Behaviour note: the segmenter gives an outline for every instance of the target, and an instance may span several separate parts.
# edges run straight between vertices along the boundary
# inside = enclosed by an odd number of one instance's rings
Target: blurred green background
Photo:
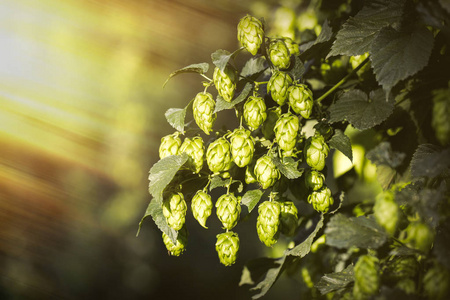
[[[0,6],[0,299],[180,299],[248,299],[248,287],[238,287],[242,267],[247,259],[271,254],[257,241],[256,230],[252,225],[241,231],[241,257],[236,265],[226,268],[220,265],[214,247],[216,230],[205,230],[189,219],[191,234],[187,252],[180,258],[168,257],[159,231],[151,220],[145,220],[140,236],[136,238],[137,227],[150,199],[147,189],[148,170],[157,161],[160,137],[173,132],[163,116],[169,107],[183,107],[202,88],[200,75],[177,76],[163,90],[162,85],[172,71],[193,63],[210,62],[210,54],[218,49],[235,50],[239,46],[236,37],[236,26],[240,18],[249,12],[269,19],[274,16],[278,1],[136,0],[1,0]],[[299,279],[282,279],[269,294],[269,298],[278,298],[295,290]],[[300,1],[283,1],[283,5],[298,5]]]

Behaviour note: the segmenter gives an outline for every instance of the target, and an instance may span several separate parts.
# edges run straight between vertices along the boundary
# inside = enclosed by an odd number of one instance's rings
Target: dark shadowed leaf
[[[209,68],[209,64],[207,63],[201,63],[197,64],[193,64],[177,70],[170,74],[168,78],[163,85],[163,88],[171,78],[177,75],[184,73],[196,73],[203,74],[207,72]]]
[[[411,173],[414,178],[424,177],[428,177],[432,178],[436,177],[449,170],[450,166],[450,149],[442,149],[434,145],[430,144],[421,144],[416,150],[411,161]]]
[[[406,154],[393,151],[389,142],[382,142],[367,153],[366,156],[370,161],[378,166],[381,165],[385,165],[390,167],[394,169],[400,166],[403,162],[405,158]]]
[[[233,108],[235,105],[245,100],[249,95],[252,90],[253,86],[251,83],[246,83],[243,89],[239,95],[233,100],[230,102],[225,101],[220,95],[217,97],[216,102],[214,113],[216,113],[220,111]]]
[[[346,135],[345,135],[343,131],[336,129],[334,134],[330,140],[328,142],[331,147],[340,151],[352,161],[352,150],[350,138]]]
[[[269,290],[279,277],[281,275],[284,264],[286,260],[291,261],[291,259],[284,256],[280,257],[282,258],[275,259],[263,258],[259,259],[258,264],[262,262],[265,264],[262,268],[263,272],[260,278],[262,278],[256,286],[251,288],[250,291],[257,291],[258,293],[252,296],[252,299],[258,299],[264,296]],[[242,279],[240,284],[246,284],[242,283]],[[253,278],[255,276],[250,276]]]
[[[295,80],[297,80],[301,78],[305,71],[305,68],[303,63],[299,57],[300,56],[293,56],[292,58],[293,62],[288,70],[286,70],[289,75]]]
[[[322,214],[313,232],[301,243],[295,246],[293,249],[286,251],[286,255],[294,256],[297,257],[301,258],[305,256],[310,252],[311,246],[313,242],[315,237],[319,231],[323,226],[324,218]]]
[[[322,295],[344,288],[349,284],[354,281],[354,274],[353,265],[349,265],[347,268],[340,272],[335,273],[325,274],[315,286],[321,293]]]
[[[248,77],[262,72],[269,67],[268,66],[266,59],[264,57],[260,56],[261,57],[253,57],[248,60],[242,69],[241,73],[239,74],[243,77]]]
[[[146,217],[151,216],[153,220],[159,229],[163,232],[170,237],[173,242],[176,242],[178,232],[168,226],[166,219],[163,214],[162,209],[161,203],[159,203],[153,199],[148,206],[146,211],[144,215],[139,224],[137,235],[138,237],[143,222]]]
[[[282,162],[276,155],[275,157],[271,157],[275,165],[286,178],[291,179],[295,179],[299,177],[303,174],[303,169],[299,170],[298,167],[298,161],[296,161],[291,157],[284,158]]]

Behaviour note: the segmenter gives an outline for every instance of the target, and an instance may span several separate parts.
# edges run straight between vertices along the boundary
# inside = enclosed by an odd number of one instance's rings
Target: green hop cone
[[[191,206],[192,212],[194,217],[199,223],[202,227],[207,228],[206,226],[206,222],[208,218],[211,214],[213,205],[211,198],[212,197],[205,192],[199,189],[192,199]]]
[[[280,232],[287,236],[292,236],[294,235],[297,228],[298,216],[298,211],[296,207],[292,201],[283,201],[285,202],[280,202],[281,211],[280,224]]]
[[[167,194],[163,202],[162,208],[163,214],[167,221],[168,226],[175,230],[180,230],[183,226],[185,222],[185,219],[187,207],[184,198],[183,194],[179,192],[173,192]]]
[[[274,40],[270,42],[268,52],[270,60],[273,64],[276,67],[280,69],[287,69],[290,65],[290,54],[288,49],[284,41],[282,40]]]
[[[231,148],[229,143],[223,136],[210,144],[207,149],[206,158],[208,166],[211,171],[216,174],[220,172],[230,170],[232,162],[231,152]]]
[[[187,164],[188,168],[196,173],[199,173],[203,166],[204,154],[204,145],[203,141],[201,137],[195,137],[191,139],[186,137],[180,148],[179,153],[186,153],[189,157]]]
[[[386,269],[383,273],[386,277],[387,280],[394,281],[398,281],[402,279],[415,277],[415,276],[419,269],[419,266],[417,260],[414,256],[399,256],[388,262]]]
[[[308,188],[314,191],[321,189],[325,181],[325,177],[324,174],[318,171],[312,170],[310,170],[306,173],[305,178],[305,183]]]
[[[227,102],[231,102],[235,92],[237,75],[234,69],[233,69],[228,64],[222,72],[218,67],[216,67],[213,74],[213,78],[214,84],[217,90],[219,95]]]
[[[331,193],[330,189],[324,186],[322,188],[316,191],[314,191],[307,197],[308,203],[312,204],[314,209],[319,212],[326,213],[328,212],[330,206],[334,205],[334,200],[331,194]]]
[[[256,55],[264,39],[264,30],[263,25],[260,20],[254,17],[247,15],[241,19],[238,25],[237,30],[238,40],[244,48],[246,48],[252,55]]]
[[[396,288],[401,290],[405,292],[406,294],[411,295],[415,293],[416,291],[416,284],[414,280],[410,278],[404,278],[397,282],[395,286]]]
[[[261,128],[262,132],[263,133],[265,138],[269,140],[272,140],[275,136],[274,128],[277,121],[281,115],[281,107],[277,106],[278,107],[273,107],[267,110],[267,117]]]
[[[254,173],[258,182],[259,182],[264,190],[272,186],[276,181],[280,179],[280,173],[271,159],[268,155],[264,155],[258,159],[255,164]]]
[[[385,229],[388,234],[392,235],[395,233],[400,217],[400,211],[398,206],[394,200],[394,193],[390,191],[386,191],[379,194],[376,199],[375,204],[373,208],[375,218],[378,224],[379,224]]]
[[[254,170],[255,162],[253,161],[248,165],[247,165],[245,173],[245,182],[248,184],[257,182],[257,179],[255,173],[254,175]]]
[[[202,92],[197,94],[194,100],[193,105],[193,113],[194,119],[198,126],[208,135],[209,135],[211,131],[217,117],[217,114],[214,113],[215,106],[215,102],[211,94],[206,92]]]
[[[279,233],[279,229],[281,213],[281,206],[279,202],[273,201],[265,201],[259,205],[258,209],[257,228],[257,232],[260,240],[268,247],[270,247],[276,243],[278,239]]]
[[[280,147],[283,151],[287,152],[287,156],[292,152],[295,147],[297,141],[297,137],[300,126],[298,117],[290,113],[285,113],[278,119],[274,128],[275,134],[275,139]]]
[[[299,49],[299,45],[290,38],[289,37],[285,37],[284,40],[284,42],[291,56],[292,55],[299,55],[300,53]]]
[[[255,130],[265,121],[267,116],[266,109],[266,105],[262,97],[249,96],[247,100],[244,105],[243,111],[243,115],[245,122],[248,126],[251,131]]]
[[[306,161],[309,166],[319,171],[323,170],[325,166],[325,160],[328,155],[329,151],[329,147],[326,143],[323,136],[317,134],[312,137],[306,144],[305,149]]]
[[[407,244],[414,248],[423,252],[427,254],[433,244],[434,238],[434,232],[429,226],[424,223],[417,221],[410,223],[406,229],[407,236],[406,240]]]
[[[163,241],[170,255],[175,256],[179,256],[185,251],[187,244],[188,238],[188,234],[187,230],[185,226],[182,226],[184,227],[180,230],[178,232],[176,244],[174,244],[170,237],[163,232],[162,235]]]
[[[218,253],[219,259],[222,264],[226,266],[230,266],[234,264],[237,258],[240,243],[239,238],[237,233],[229,231],[229,232],[222,233],[217,235],[217,241],[215,245],[217,253]]]
[[[353,290],[353,295],[355,299],[367,299],[378,292],[380,285],[380,271],[379,262],[378,258],[373,256],[367,255],[361,255],[355,265],[354,270],[354,276],[355,282]]]
[[[304,119],[309,119],[312,112],[313,104],[313,95],[311,90],[304,84],[296,84],[289,87],[288,92],[288,100],[290,106],[296,114],[300,114]]]
[[[224,228],[229,230],[236,226],[240,216],[241,208],[239,199],[235,197],[233,193],[229,194],[225,194],[219,197],[216,203],[216,213]]]
[[[292,83],[292,79],[288,73],[280,71],[274,71],[267,85],[267,89],[268,93],[270,93],[272,98],[276,102],[281,106],[285,103],[288,96],[288,88]]]
[[[162,159],[168,156],[173,155],[177,155],[181,146],[182,143],[180,137],[179,139],[179,134],[178,132],[173,134],[165,136],[161,139],[161,143],[159,149],[159,153],[160,159]]]
[[[435,132],[436,137],[439,142],[444,146],[450,144],[450,121],[448,117],[450,114],[450,88],[448,89],[442,89],[433,91],[433,107],[431,124]]]
[[[231,152],[233,160],[238,167],[244,167],[248,165],[252,160],[255,149],[253,140],[251,136],[251,132],[243,128],[239,129],[235,129],[233,133],[230,138],[231,144]]]
[[[446,269],[439,265],[435,265],[430,269],[426,272],[423,278],[423,286],[425,295],[428,297],[427,299],[439,300],[448,299],[450,290],[450,274]]]

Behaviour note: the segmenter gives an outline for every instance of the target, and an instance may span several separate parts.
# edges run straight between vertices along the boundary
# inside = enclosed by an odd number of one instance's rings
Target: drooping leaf
[[[291,261],[291,259],[284,256],[280,257],[282,258],[274,259],[270,259],[269,263],[265,266],[267,270],[265,273],[263,273],[262,279],[256,286],[251,288],[250,291],[258,291],[258,293],[252,296],[252,299],[258,299],[264,296],[269,290],[280,276],[282,272],[281,272],[286,261],[286,260]]]
[[[211,54],[211,58],[213,62],[213,64],[217,67],[223,72],[230,59],[243,49],[244,48],[240,48],[238,49],[232,53],[229,52],[225,50],[220,49]]]
[[[378,165],[376,170],[377,178],[378,181],[383,189],[384,190],[388,190],[391,186],[397,182],[399,175],[397,171],[393,168],[387,165]]]
[[[238,191],[239,192],[241,192],[243,188],[243,185],[241,181],[239,180],[231,180],[231,182],[230,183],[230,179],[222,179],[221,177],[217,176],[216,176],[212,178],[209,188],[210,191],[216,188],[221,187],[226,187],[229,185],[231,185],[237,183],[239,184]]]
[[[370,161],[378,166],[381,165],[385,165],[390,167],[394,169],[398,167],[402,164],[404,160],[406,155],[403,153],[393,151],[389,142],[382,142],[367,153],[366,156]]]
[[[449,170],[450,166],[450,149],[445,149],[443,150],[436,146],[431,144],[421,144],[416,150],[411,161],[411,173],[414,178],[425,177],[433,178],[438,176],[443,173]]]
[[[353,89],[341,95],[341,97],[330,108],[330,122],[332,123],[346,120],[356,128],[362,130],[371,128],[379,124],[388,118],[392,114],[394,107],[392,103],[386,101],[384,90],[380,89],[370,92],[369,97],[362,91],[357,89]]]
[[[171,78],[177,75],[184,73],[197,73],[202,74],[206,73],[209,69],[209,64],[207,63],[201,63],[197,64],[192,64],[190,65],[175,71],[170,74],[168,78],[163,85],[163,88]]]
[[[352,150],[350,138],[346,135],[345,135],[343,131],[336,129],[334,134],[330,140],[328,142],[331,147],[340,151],[352,161]]]
[[[243,77],[250,77],[250,76],[258,74],[262,72],[269,67],[268,66],[266,59],[262,56],[258,56],[260,57],[253,57],[248,60],[242,69],[241,73],[239,74]]]
[[[319,231],[323,226],[324,218],[322,214],[314,230],[304,241],[293,248],[293,249],[286,251],[286,255],[293,256],[301,258],[305,256],[310,252],[311,246],[313,242],[315,237]]]
[[[384,244],[388,237],[383,228],[378,225],[373,216],[369,217],[362,216],[358,217],[352,217],[348,218],[342,214],[337,214],[331,218],[325,230],[326,238],[326,244],[338,248],[348,248],[354,246],[361,248],[372,248],[376,249]]]
[[[322,30],[318,37],[313,41],[300,45],[300,50],[301,52],[300,59],[305,62],[322,52],[326,52],[324,54],[328,52],[331,45],[333,34],[332,28],[329,25],[328,20],[325,20],[322,26]]]
[[[263,191],[258,189],[254,190],[250,190],[245,193],[241,200],[242,205],[246,206],[249,214],[254,209],[260,200],[263,194]]]
[[[325,274],[315,286],[319,290],[322,295],[344,288],[354,281],[354,274],[353,265],[349,265],[347,268],[340,272],[335,273]]]
[[[293,56],[293,59],[292,57],[293,62],[288,70],[286,70],[289,75],[295,80],[299,80],[306,70],[303,63],[299,57],[300,56]]]
[[[166,111],[165,116],[169,124],[174,128],[182,133],[184,132],[185,120],[186,113],[187,109],[187,107],[183,109],[179,108],[171,108]]]
[[[149,204],[145,213],[139,224],[139,226],[138,231],[136,236],[138,236],[143,222],[146,217],[151,216],[153,220],[159,229],[171,238],[171,240],[175,243],[177,238],[178,232],[168,226],[166,219],[163,214],[162,209],[161,203],[159,203],[153,199],[152,200]]]
[[[246,285],[244,284],[254,285],[256,281],[260,279],[269,269],[278,267],[278,264],[276,262],[278,259],[264,257],[260,257],[262,258],[253,259],[247,262],[244,266],[240,281],[239,286]]]
[[[292,157],[287,157],[282,160],[284,161],[282,161],[276,156],[271,158],[278,169],[286,178],[291,179],[295,179],[300,177],[303,173],[303,169],[299,170],[298,168],[298,164],[299,162],[294,160]]]
[[[245,100],[248,96],[252,90],[253,86],[251,83],[246,83],[240,94],[233,100],[230,102],[225,101],[220,95],[217,97],[216,102],[214,113],[216,113],[220,111],[233,108],[235,105]]]

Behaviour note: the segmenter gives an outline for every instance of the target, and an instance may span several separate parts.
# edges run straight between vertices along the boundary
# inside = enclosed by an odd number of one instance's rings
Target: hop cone
[[[289,104],[295,113],[300,114],[304,119],[309,119],[312,111],[313,105],[313,96],[312,92],[306,85],[302,84],[295,84],[297,85],[290,86],[288,90],[288,98]]]
[[[288,73],[280,71],[275,71],[272,75],[267,85],[267,90],[271,95],[274,101],[278,103],[280,106],[284,104],[288,96],[288,88],[292,83],[292,79]]]
[[[319,171],[321,171],[325,166],[325,160],[329,152],[329,148],[325,141],[323,136],[317,134],[312,137],[310,141],[307,143],[305,151],[306,157],[306,161],[309,166]]]
[[[230,66],[226,66],[223,72],[217,67],[216,67],[213,74],[213,78],[214,84],[217,90],[219,95],[227,102],[231,102],[235,92],[236,86],[236,73]]]
[[[428,297],[428,299],[439,300],[448,299],[450,289],[450,275],[448,271],[439,265],[436,265],[427,271],[424,276],[423,281],[424,292]]]
[[[265,103],[263,99],[259,97],[250,96],[247,100],[244,105],[243,117],[250,130],[255,130],[265,121],[267,116],[266,111],[266,107]]]
[[[252,160],[255,149],[254,148],[254,144],[253,140],[250,136],[251,132],[243,128],[239,129],[235,129],[233,133],[230,138],[231,144],[231,149],[232,157],[236,165],[240,167],[243,167],[249,164]]]
[[[211,131],[217,116],[214,112],[215,106],[215,102],[213,99],[211,94],[206,92],[202,92],[197,94],[194,100],[193,105],[193,114],[195,121],[201,130],[202,129],[208,136]]]
[[[280,148],[289,154],[292,152],[295,147],[297,141],[297,137],[299,129],[299,122],[298,117],[290,113],[286,113],[281,115],[276,124],[274,128],[275,134],[275,138]]]
[[[298,211],[296,207],[292,201],[286,201],[284,202],[280,202],[281,209],[280,228],[281,233],[282,233],[287,236],[293,236],[297,227],[298,218],[297,213],[298,215]]]
[[[291,38],[287,37],[285,37],[284,40],[284,42],[291,56],[292,55],[299,55],[300,53],[299,49],[299,45],[292,40]]]
[[[448,117],[450,114],[450,88],[448,89],[443,89],[437,90],[433,92],[433,107],[431,124],[435,132],[436,137],[441,144],[445,146],[450,143],[450,122]]]
[[[184,252],[187,245],[188,233],[185,226],[182,226],[184,227],[180,230],[178,232],[176,244],[175,245],[169,236],[167,236],[163,231],[162,235],[163,241],[170,255],[175,256],[179,256]]]
[[[329,207],[333,205],[334,201],[333,196],[332,198],[330,189],[324,186],[320,189],[316,191],[313,191],[308,197],[308,203],[312,204],[314,209],[319,212],[325,213],[329,211]]]
[[[180,230],[183,226],[185,222],[185,218],[187,207],[184,198],[183,194],[179,192],[174,193],[169,193],[165,200],[164,198],[162,209],[163,214],[166,219],[169,226],[175,230]]]
[[[404,278],[397,282],[397,283],[395,286],[396,288],[401,290],[410,295],[414,294],[416,291],[416,285],[415,281],[410,278]]]
[[[376,221],[391,235],[395,233],[400,216],[400,212],[398,206],[394,200],[394,196],[392,192],[386,191],[387,192],[380,193],[377,197],[373,208]]]
[[[218,254],[220,262],[225,266],[229,266],[233,265],[236,261],[240,243],[239,239],[238,234],[230,231],[223,233],[217,235],[216,250]]]
[[[177,133],[165,136],[161,139],[161,143],[159,149],[159,153],[160,159],[162,159],[168,156],[173,155],[177,155],[181,145],[181,140],[179,137]]]
[[[254,172],[255,163],[253,162],[252,162],[248,165],[247,165],[245,173],[245,182],[248,184],[257,182],[257,180],[256,176]]]
[[[271,247],[272,245],[276,243],[279,235],[279,229],[281,213],[281,207],[279,203],[275,201],[266,201],[259,205],[258,210],[257,227],[257,231],[259,238],[267,247]]]
[[[241,210],[240,201],[232,194],[225,194],[220,197],[219,198],[216,203],[216,212],[219,219],[221,221],[224,228],[229,230],[233,228],[238,222]]]
[[[280,178],[280,174],[279,170],[278,170],[270,157],[266,155],[264,155],[258,159],[255,164],[254,173],[258,182],[259,182],[264,190],[271,186]]]
[[[392,260],[387,266],[387,270],[382,273],[386,274],[387,279],[393,281],[397,281],[406,278],[411,278],[415,276],[419,268],[418,262],[415,257],[411,256],[400,256]]]
[[[252,55],[256,55],[260,47],[263,42],[264,37],[264,33],[263,24],[259,20],[254,17],[247,15],[241,19],[238,25],[237,29],[238,35],[238,39],[242,46],[246,48]]]
[[[280,40],[274,40],[269,44],[269,48],[268,52],[270,59],[274,66],[279,68],[282,69],[287,69],[290,65],[290,54],[288,49],[284,41]]]
[[[311,170],[307,172],[305,178],[305,182],[307,187],[312,190],[315,191],[319,190],[323,185],[325,181],[325,177],[324,174],[318,171],[312,170]]]
[[[355,286],[354,284],[353,294],[355,299],[367,299],[371,295],[377,293],[380,286],[379,261],[377,257],[366,255],[361,255],[355,265],[354,270]]]
[[[182,145],[179,152],[188,154],[189,157],[188,162],[188,168],[192,170],[196,173],[199,173],[203,166],[204,146],[203,141],[201,137],[195,137],[191,139],[186,137]]]
[[[211,214],[213,205],[211,198],[212,197],[205,192],[200,190],[194,195],[192,199],[191,206],[194,218],[200,223],[200,225],[207,229],[206,222],[208,218]]]
[[[424,223],[420,222],[411,222],[406,229],[407,235],[407,243],[414,248],[419,250],[425,253],[427,253],[430,249],[434,240],[434,233],[430,227]]]
[[[281,107],[277,106],[279,107],[273,107],[267,110],[267,118],[263,124],[261,129],[263,134],[266,139],[271,140],[275,137],[274,128],[277,121],[281,115]]]
[[[207,150],[206,157],[207,163],[210,170],[214,173],[218,173],[222,171],[226,171],[230,169],[232,161],[230,145],[228,141],[225,138],[221,137],[210,144]]]

